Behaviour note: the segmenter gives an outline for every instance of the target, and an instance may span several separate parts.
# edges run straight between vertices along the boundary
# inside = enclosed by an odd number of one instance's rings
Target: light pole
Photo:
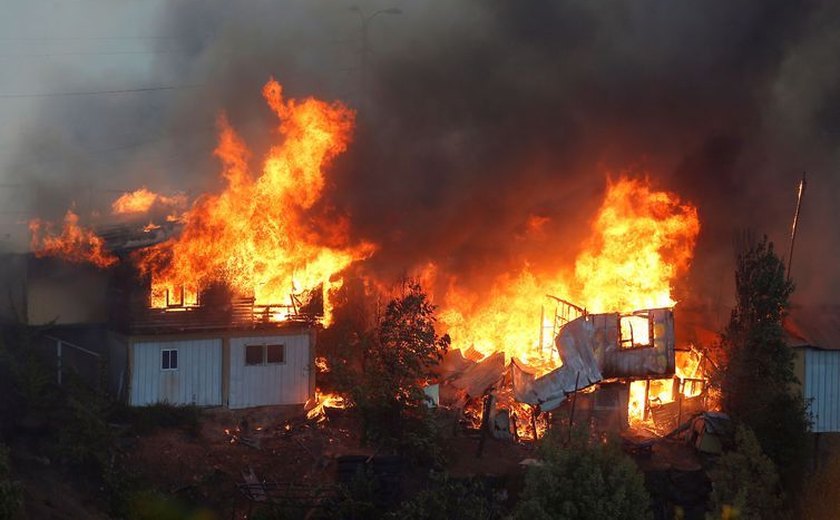
[[[367,86],[367,78],[368,58],[370,51],[368,36],[368,27],[371,21],[376,17],[380,15],[398,15],[402,14],[402,10],[398,8],[391,8],[381,9],[369,14],[364,13],[358,6],[350,6],[350,11],[355,12],[359,16],[362,42],[360,61],[360,85],[361,91],[360,104],[363,108],[366,104]]]

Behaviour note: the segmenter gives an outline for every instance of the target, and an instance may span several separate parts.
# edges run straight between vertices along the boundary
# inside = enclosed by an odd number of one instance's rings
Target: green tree
[[[772,461],[763,453],[754,433],[743,425],[739,425],[736,432],[735,449],[721,456],[714,467],[709,473],[713,488],[710,500],[710,508],[715,518],[737,518],[745,520],[783,518],[782,500],[778,474]]]
[[[544,463],[529,468],[526,476],[524,489],[513,515],[515,519],[529,520],[556,519],[582,520],[639,519],[651,518],[649,507],[650,497],[645,489],[643,477],[632,460],[624,454],[614,442],[605,443],[598,439],[592,439],[582,434],[574,435],[570,443],[561,444],[550,434],[539,449]]]
[[[740,254],[737,261],[736,280],[737,305],[732,313],[730,322],[722,337],[722,346],[727,358],[718,377],[721,386],[724,410],[736,420],[744,423],[755,433],[763,450],[780,468],[784,468],[787,484],[797,481],[806,456],[808,420],[806,407],[794,373],[794,354],[784,341],[782,322],[789,304],[789,298],[794,286],[785,276],[784,264],[774,252],[773,245],[765,236],[761,241],[753,244]]]
[[[390,301],[375,328],[352,338],[355,345],[354,350],[361,353],[362,361],[358,368],[349,363],[335,363],[336,367],[346,367],[340,385],[354,405],[362,420],[366,440],[371,440],[381,445],[404,448],[420,453],[433,454],[439,447],[435,438],[437,434],[433,413],[427,405],[423,388],[433,377],[432,370],[440,361],[448,349],[450,342],[448,335],[437,335],[435,309],[418,282],[408,282],[402,295]]]

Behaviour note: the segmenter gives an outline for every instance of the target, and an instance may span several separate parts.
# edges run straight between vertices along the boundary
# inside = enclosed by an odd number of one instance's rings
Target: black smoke
[[[488,283],[496,273],[529,263],[537,270],[571,265],[597,208],[608,174],[648,174],[655,184],[698,206],[703,227],[685,294],[714,307],[732,302],[733,238],[744,228],[768,234],[785,255],[800,172],[808,170],[809,182],[792,271],[800,289],[795,298],[813,303],[832,300],[840,287],[838,219],[840,212],[840,179],[836,173],[840,148],[840,9],[830,2],[752,1],[706,2],[627,1],[623,2],[363,2],[356,11],[343,3],[174,1],[160,12],[159,28],[178,52],[161,55],[155,66],[157,77],[193,86],[152,104],[143,99],[68,111],[64,130],[83,140],[86,128],[111,128],[134,118],[162,140],[140,151],[95,165],[66,163],[68,177],[94,182],[105,177],[127,184],[143,182],[192,191],[214,188],[218,169],[211,156],[214,120],[222,109],[258,155],[267,148],[275,121],[259,95],[260,86],[273,74],[291,95],[341,99],[359,110],[355,142],[332,168],[328,202],[350,217],[354,239],[377,242],[380,251],[365,264],[372,272],[395,277],[429,261],[475,286]],[[549,218],[541,233],[529,233],[528,222],[533,217]],[[377,10],[399,8],[402,14],[382,13],[368,19]]]

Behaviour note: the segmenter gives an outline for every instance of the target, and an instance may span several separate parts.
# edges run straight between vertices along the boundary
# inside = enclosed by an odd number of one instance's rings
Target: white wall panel
[[[133,344],[131,370],[132,374],[130,404],[139,406],[163,402],[174,404],[194,404],[202,406],[222,405],[222,342],[220,338],[205,339],[141,342]],[[161,351],[165,349],[178,349],[178,370],[161,370]]]
[[[813,432],[840,432],[840,351],[807,349],[805,360],[804,398],[810,401],[810,407],[813,423],[811,428]]]
[[[228,406],[232,408],[286,404],[303,404],[309,397],[309,380],[313,369],[310,365],[310,336],[306,334],[236,337],[230,339],[230,394]],[[257,344],[283,344],[285,348],[285,362],[281,364],[259,365],[245,365],[245,346]]]

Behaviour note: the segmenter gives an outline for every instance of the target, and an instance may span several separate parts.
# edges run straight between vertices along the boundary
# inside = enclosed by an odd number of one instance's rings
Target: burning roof
[[[829,305],[804,307],[795,306],[791,308],[789,314],[784,321],[784,327],[788,344],[793,347],[802,347],[806,346],[823,349],[840,349],[840,306]]]
[[[257,172],[250,170],[250,151],[223,117],[219,117],[220,141],[215,153],[223,165],[222,175],[227,186],[219,193],[202,195],[181,215],[168,215],[165,222],[143,226],[143,235],[130,228],[110,229],[109,244],[122,250],[133,249],[131,259],[142,274],[151,278],[150,307],[166,309],[174,299],[182,306],[197,305],[199,293],[220,281],[236,293],[254,298],[254,303],[282,321],[296,305],[296,298],[316,290],[328,293],[330,287],[340,283],[337,274],[352,263],[368,256],[374,249],[370,243],[351,244],[347,238],[345,218],[334,212],[313,210],[325,186],[324,168],[347,147],[354,124],[354,113],[340,103],[328,103],[312,98],[300,100],[284,98],[281,85],[272,79],[262,89],[266,102],[281,120],[276,132],[278,143],[269,150]],[[58,255],[74,261],[87,261],[104,268],[117,262],[117,257],[105,249],[105,240],[92,231],[79,226],[77,216],[69,211],[62,232],[50,233],[49,226],[37,220],[32,222],[32,249],[39,255]],[[112,206],[114,214],[144,214],[155,204],[171,207],[182,205],[182,197],[158,195],[144,187],[116,198]],[[329,318],[328,299],[324,298],[327,322]]]

